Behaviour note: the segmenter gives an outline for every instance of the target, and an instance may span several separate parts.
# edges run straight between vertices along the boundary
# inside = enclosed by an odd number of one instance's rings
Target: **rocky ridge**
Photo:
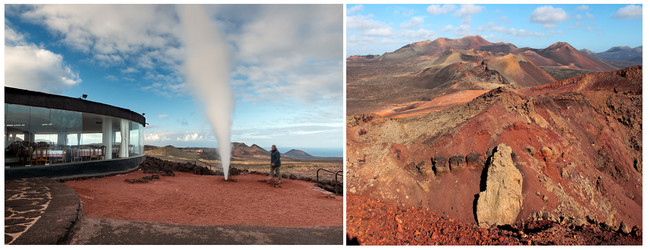
[[[399,119],[386,118],[370,114],[348,116],[347,131],[347,175],[349,193],[389,202],[402,206],[419,206],[456,219],[463,223],[477,223],[473,213],[475,197],[481,190],[482,173],[486,162],[497,145],[504,143],[510,146],[516,157],[515,165],[523,176],[523,204],[516,221],[540,218],[577,226],[584,225],[592,221],[612,229],[640,227],[642,211],[641,154],[641,66],[616,71],[590,74],[550,84],[513,91],[503,88],[493,89],[467,103],[453,106],[421,116]]]

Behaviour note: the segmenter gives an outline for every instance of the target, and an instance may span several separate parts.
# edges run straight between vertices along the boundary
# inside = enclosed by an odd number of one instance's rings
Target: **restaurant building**
[[[5,87],[5,179],[13,179],[29,177],[67,177],[104,175],[134,170],[144,158],[144,127],[146,123],[144,116],[127,109],[112,106],[79,98],[74,98],[14,88]]]

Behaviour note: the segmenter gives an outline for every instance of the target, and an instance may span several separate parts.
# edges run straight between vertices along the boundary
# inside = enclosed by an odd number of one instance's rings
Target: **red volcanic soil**
[[[190,225],[232,225],[290,227],[333,226],[343,225],[343,201],[341,196],[332,197],[327,192],[315,189],[312,182],[285,179],[279,188],[258,180],[267,180],[266,176],[250,174],[244,174],[230,177],[237,182],[224,181],[222,176],[201,176],[176,171],[174,176],[162,176],[147,183],[127,183],[124,179],[135,179],[152,175],[143,174],[140,170],[129,174],[75,181],[65,182],[77,192],[82,201],[84,214],[91,216],[124,220],[156,222]]]
[[[413,109],[399,108],[391,108],[377,112],[378,115],[385,117],[402,118],[418,116],[434,111],[444,109],[453,105],[462,104],[466,103],[483,94],[489,90],[463,90],[445,95],[439,96],[430,101],[424,102],[420,102],[413,104],[407,104],[413,106]]]
[[[420,207],[409,207],[399,206],[357,195],[347,194],[346,231],[349,245],[353,244],[370,245],[641,245],[641,239],[642,231],[635,229],[629,235],[601,229],[598,225],[589,224],[581,226],[575,226],[544,220],[531,220],[515,225],[496,227],[485,229],[472,224],[466,224]]]

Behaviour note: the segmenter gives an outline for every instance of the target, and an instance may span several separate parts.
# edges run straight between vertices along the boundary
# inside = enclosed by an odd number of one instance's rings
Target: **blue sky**
[[[183,31],[175,5],[5,5],[5,85],[74,97],[86,94],[90,100],[130,109],[138,113],[144,113],[149,124],[145,129],[145,144],[158,145],[217,147],[217,142],[202,104],[186,79],[183,69],[186,51],[183,44]],[[283,152],[293,148],[299,148],[316,155],[343,155],[343,5],[210,5],[203,7],[211,18],[212,25],[222,33],[227,42],[230,55],[230,81],[235,99],[231,141],[259,145],[267,149],[274,143]]]
[[[567,42],[577,49],[588,49],[598,53],[615,46],[625,46],[636,47],[642,45],[642,9],[640,4],[623,4],[619,5],[601,4],[527,4],[523,5],[505,4],[439,4],[400,5],[370,4],[348,4],[346,17],[347,37],[346,56],[356,55],[379,54],[390,52],[410,43],[443,37],[455,39],[470,35],[479,35],[491,42],[507,42],[519,47],[544,48],[556,42]]]

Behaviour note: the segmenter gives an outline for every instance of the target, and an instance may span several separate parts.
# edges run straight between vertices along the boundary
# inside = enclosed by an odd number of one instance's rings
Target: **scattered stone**
[[[528,153],[532,156],[534,156],[535,152],[536,154],[536,149],[533,147],[529,145],[527,146],[525,147],[527,148],[525,148]]]
[[[595,225],[599,224],[599,222],[597,218],[595,216],[587,215],[586,218],[587,222],[591,223],[592,224],[597,224]]]
[[[192,163],[186,162],[175,162],[164,160],[158,158],[147,156],[144,161],[140,164],[140,168],[142,169],[143,173],[150,174],[156,174],[164,176],[175,176],[174,171],[185,172],[192,173],[198,175],[216,175],[217,173],[205,167],[196,165]],[[229,170],[229,175],[237,175],[241,173],[241,170],[231,167]]]
[[[294,180],[298,178],[297,177],[295,174],[290,174],[289,176],[289,180],[290,179]]]
[[[552,156],[553,154],[553,152],[551,148],[545,146],[541,148],[540,152],[542,156],[546,159]]]
[[[638,158],[635,158],[634,161],[634,168],[637,172],[642,173],[642,168],[641,163]]]
[[[425,165],[424,161],[420,161],[420,162],[416,164],[413,162],[412,161],[413,167],[411,168],[413,168],[420,174],[424,174],[427,168]]]
[[[512,150],[510,147],[504,144],[499,144],[489,162],[485,190],[480,192],[477,202],[476,209],[476,215],[479,226],[486,228],[494,225],[513,224],[521,209],[523,201],[522,189],[523,179],[520,171],[516,168],[511,156]]]
[[[632,228],[631,232],[631,236],[632,234],[633,236],[638,238],[642,237],[642,232],[636,225]]]
[[[619,231],[622,233],[626,234],[630,234],[632,230],[626,225],[624,221],[621,221],[619,228]]]
[[[130,183],[148,183],[149,181],[156,180],[160,178],[159,175],[153,174],[155,175],[140,177],[142,178],[130,179],[125,179],[125,182]]]

